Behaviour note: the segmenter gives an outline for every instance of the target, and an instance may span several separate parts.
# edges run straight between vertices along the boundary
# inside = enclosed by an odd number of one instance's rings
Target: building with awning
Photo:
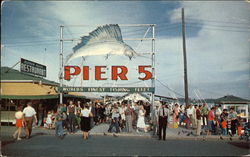
[[[1,83],[0,81],[1,89],[1,99],[51,99],[58,98],[58,94],[56,90],[55,91],[56,88],[59,84],[55,82],[42,78],[19,72],[18,70],[12,69],[8,67],[2,67],[1,70]]]
[[[19,71],[8,67],[1,67],[0,97],[1,117],[1,122],[14,122],[15,120],[14,115],[18,105],[24,106],[27,102],[32,100],[34,108],[37,109],[39,103],[41,103],[47,107],[48,109],[52,109],[56,107],[59,102],[59,94],[57,90],[59,83],[45,79],[44,78],[25,73]],[[89,101],[86,95],[79,93],[74,92],[70,93],[64,93],[63,98],[65,103],[69,100],[80,100],[85,102]]]
[[[9,68],[10,67],[1,67],[1,83],[0,81],[1,89],[0,91],[1,95],[1,99],[27,99],[31,100],[36,99],[59,99],[59,94],[57,90],[56,89],[59,85],[59,83],[45,79],[41,77],[34,76],[29,74],[23,73],[17,70]],[[90,99],[101,98],[92,94],[76,92],[75,92],[64,93],[64,98],[69,98]]]
[[[238,116],[242,116],[241,117],[246,119],[248,122],[249,118],[249,112],[250,102],[249,100],[238,97],[231,95],[226,95],[226,96],[216,99],[215,102],[216,105],[221,105],[222,107],[222,109],[228,109],[228,110],[232,107],[234,107],[236,112],[237,112]]]

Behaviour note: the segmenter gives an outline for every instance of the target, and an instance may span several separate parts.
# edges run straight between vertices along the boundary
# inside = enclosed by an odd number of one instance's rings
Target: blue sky
[[[196,98],[194,90],[198,89],[203,96],[209,98],[217,98],[229,94],[249,98],[249,33],[250,29],[249,16],[249,3],[245,2],[218,2],[214,1],[208,2],[189,1],[185,2],[155,1],[140,1],[132,2],[120,1],[116,2],[112,1],[103,2],[93,1],[75,1],[71,2],[63,1],[51,1],[43,2],[21,1],[19,2],[4,2],[2,5],[2,31],[1,29],[2,66],[12,66],[22,57],[46,65],[48,70],[48,74],[47,79],[58,81],[59,57],[59,25],[87,24],[91,25],[108,24],[138,24],[151,23],[156,24],[156,78],[173,90],[171,91],[156,81],[156,93],[162,95],[175,97],[176,96],[184,95],[183,84],[183,63],[181,29],[181,8],[185,7],[186,29],[186,36],[188,67],[189,91],[191,97]],[[73,63],[80,66],[85,65],[92,67],[96,65],[125,65],[129,68],[128,81],[94,81],[91,75],[92,80],[88,81],[81,81],[79,77],[64,84],[80,86],[150,86],[150,81],[138,82],[137,75],[136,66],[141,65],[151,65],[150,58],[139,58],[129,61],[126,57],[112,56],[106,61],[102,55],[97,57],[90,57],[84,62],[79,59]],[[89,33],[97,27],[93,26],[89,27],[65,27],[65,38],[78,38]],[[147,28],[127,28],[121,27],[124,38],[142,38]],[[139,52],[147,52],[151,51],[150,42],[134,42],[128,41],[126,42]],[[72,48],[78,41],[65,43],[65,56],[72,52]],[[17,65],[16,69],[20,69]],[[110,75],[109,70],[107,75]]]

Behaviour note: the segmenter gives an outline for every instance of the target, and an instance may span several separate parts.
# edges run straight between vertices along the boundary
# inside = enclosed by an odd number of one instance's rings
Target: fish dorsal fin
[[[118,24],[111,24],[109,25],[99,26],[99,27],[94,30],[95,31],[90,32],[88,36],[84,36],[81,38],[81,42],[76,45],[73,49],[74,52],[80,48],[86,45],[88,45],[97,42],[114,41],[121,41],[122,43],[122,36],[120,28]]]

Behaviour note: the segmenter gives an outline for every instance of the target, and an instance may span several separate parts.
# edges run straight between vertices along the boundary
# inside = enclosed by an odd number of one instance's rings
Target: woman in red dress
[[[14,134],[13,133],[13,138],[19,140],[21,140],[20,136],[22,127],[23,125],[23,114],[22,109],[23,108],[19,107],[17,112],[15,113],[16,123],[16,130]]]

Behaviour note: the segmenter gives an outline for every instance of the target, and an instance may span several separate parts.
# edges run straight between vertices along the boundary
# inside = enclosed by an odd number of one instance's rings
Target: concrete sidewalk
[[[201,136],[196,136],[195,133],[196,130],[187,129],[184,127],[181,126],[177,128],[167,128],[166,133],[166,138],[169,139],[177,139],[181,140],[185,139],[194,140],[230,140],[230,137],[228,136],[222,136],[223,139],[220,139],[221,136],[219,135],[212,135],[208,136],[204,133],[206,132],[202,130],[203,132]],[[155,135],[154,136],[152,131],[146,132],[139,132],[134,131],[131,133],[124,132],[118,133],[108,133],[109,124],[102,124],[95,126],[90,132],[91,135],[97,135],[116,136],[125,136],[134,137],[132,136],[151,138],[157,138],[159,137]],[[236,137],[232,137],[231,140],[240,140],[238,136],[234,136]]]
[[[167,135],[166,139],[170,139],[185,140],[183,139],[192,140],[221,140],[219,135],[213,135],[209,136],[203,135],[199,136],[195,136],[195,130],[189,130],[185,128],[181,127],[177,128],[167,128],[166,135]],[[113,136],[117,137],[122,136],[134,137],[153,138],[157,139],[158,138],[155,134],[154,136],[152,131],[146,132],[139,132],[133,131],[132,133],[122,132],[117,134],[115,133],[108,133],[109,124],[100,124],[91,129],[90,134],[90,135],[107,136]],[[12,136],[15,130],[15,126],[1,126],[1,130],[0,131],[1,135],[0,140],[3,142],[7,141],[11,142],[15,141]],[[46,135],[50,135],[54,136],[55,134],[55,130],[53,129],[51,130],[43,128],[33,128],[32,132],[32,136]],[[75,134],[70,134],[66,135],[69,136],[82,135],[82,134],[81,130],[77,130]],[[224,137],[223,135],[223,140],[230,140],[230,136]],[[236,136],[231,138],[233,140],[240,140],[238,136]],[[21,137],[25,137],[24,131],[23,129],[22,132]],[[66,130],[63,131],[67,134]]]

